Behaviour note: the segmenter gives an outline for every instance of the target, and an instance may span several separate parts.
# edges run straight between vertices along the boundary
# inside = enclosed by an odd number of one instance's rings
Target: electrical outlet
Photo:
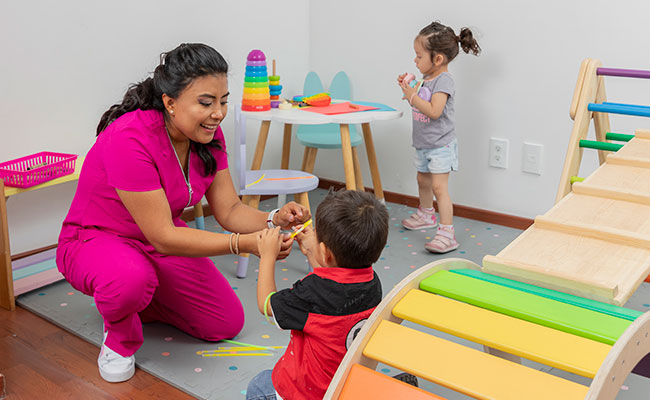
[[[534,174],[541,175],[542,163],[543,145],[531,143],[524,142],[523,150],[523,154],[522,171]]]
[[[502,168],[508,168],[508,147],[509,141],[506,139],[490,138],[489,159],[489,165],[493,167]]]

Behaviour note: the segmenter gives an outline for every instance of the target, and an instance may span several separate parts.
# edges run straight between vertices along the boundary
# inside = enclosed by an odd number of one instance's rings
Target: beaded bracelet
[[[271,211],[270,211],[267,218],[267,225],[269,229],[273,229],[277,227],[274,223],[273,220],[273,219],[275,215],[279,210],[280,209],[275,209]]]

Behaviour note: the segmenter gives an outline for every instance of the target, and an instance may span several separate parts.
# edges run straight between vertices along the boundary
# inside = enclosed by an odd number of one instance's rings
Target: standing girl
[[[425,250],[436,253],[445,253],[456,249],[459,245],[455,238],[453,223],[453,208],[448,189],[449,173],[458,169],[458,156],[454,117],[455,84],[447,65],[459,54],[459,46],[466,53],[479,54],[481,50],[470,29],[462,28],[458,37],[453,29],[438,22],[433,22],[421,30],[413,42],[416,55],[414,61],[418,70],[423,74],[423,79],[415,87],[411,87],[406,73],[398,76],[398,83],[404,94],[404,99],[408,100],[413,110],[413,146],[416,150],[414,162],[416,168],[420,204],[416,213],[401,222],[404,227],[411,230],[433,228],[438,224],[438,230],[433,240],[425,244]],[[437,223],[433,202],[434,195],[437,201],[441,224]]]

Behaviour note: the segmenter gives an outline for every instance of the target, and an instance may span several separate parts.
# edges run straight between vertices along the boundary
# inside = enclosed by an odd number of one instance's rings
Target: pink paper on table
[[[331,115],[348,113],[355,112],[364,111],[377,109],[378,107],[359,105],[353,103],[347,102],[342,103],[334,103],[327,106],[322,107],[310,106],[312,107],[301,108],[301,110],[313,112],[322,114],[327,115]]]

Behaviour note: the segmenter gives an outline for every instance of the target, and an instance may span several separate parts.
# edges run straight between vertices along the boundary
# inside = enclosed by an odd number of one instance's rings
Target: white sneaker
[[[99,372],[103,379],[109,382],[115,383],[129,380],[135,373],[135,356],[124,357],[107,347],[104,343],[107,336],[107,332],[104,332],[104,338],[98,359]]]

